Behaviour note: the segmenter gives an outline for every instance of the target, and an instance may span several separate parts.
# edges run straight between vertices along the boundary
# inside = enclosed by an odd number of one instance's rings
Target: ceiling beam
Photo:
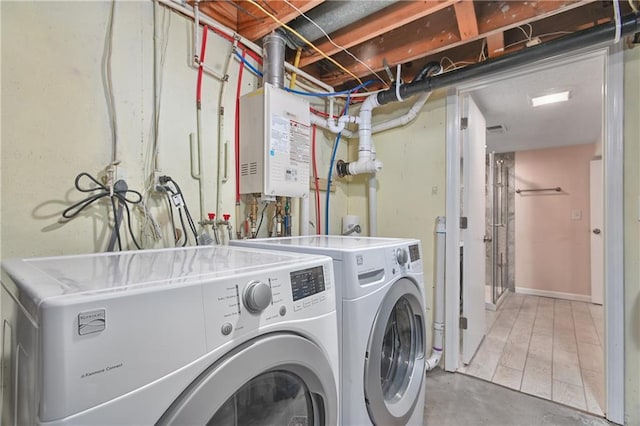
[[[390,64],[404,63],[453,48],[469,42],[477,40],[499,32],[545,18],[592,3],[594,0],[584,0],[569,1],[511,2],[480,2],[477,11],[479,35],[466,40],[461,40],[457,31],[450,30],[455,24],[455,16],[447,16],[448,9],[418,20],[384,37],[385,46],[394,46],[389,49],[384,49],[380,37],[358,46],[350,51],[376,71],[381,70],[383,58]],[[355,61],[344,53],[334,55],[335,59],[359,77],[368,76],[370,72],[367,67]],[[335,87],[353,78],[334,69],[320,74],[318,78]]]
[[[334,43],[346,49],[360,44],[378,36],[399,28],[416,20],[434,13],[460,1],[461,0],[441,0],[437,1],[401,1],[331,34]],[[323,58],[315,50],[303,53],[300,63],[300,67],[305,67]],[[327,40],[315,44],[319,49],[329,56],[334,55],[342,50]]]
[[[479,33],[477,20],[473,1],[466,0],[454,4],[457,23],[461,40],[466,40],[478,36]]]
[[[280,26],[280,24],[268,16],[257,7],[248,1],[236,1],[239,7],[243,8],[246,12],[238,12],[238,20],[237,27],[240,34],[251,41],[255,41],[268,34]],[[285,24],[299,16],[299,12],[288,4],[282,1],[254,0],[258,4]],[[288,1],[304,13],[321,3],[325,0],[290,0]]]
[[[219,2],[201,1],[197,3],[201,12],[207,15],[216,21],[237,32],[237,17],[238,9],[230,2]],[[195,2],[188,2],[194,6]]]
[[[503,54],[505,49],[504,38],[504,31],[500,31],[495,33],[488,35],[486,39],[487,41],[487,47],[488,57],[491,58],[499,56]]]

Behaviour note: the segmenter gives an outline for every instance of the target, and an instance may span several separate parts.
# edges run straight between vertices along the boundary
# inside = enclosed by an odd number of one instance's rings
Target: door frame
[[[460,347],[459,311],[460,289],[460,266],[459,261],[460,221],[461,129],[461,95],[507,77],[526,74],[596,56],[604,56],[605,62],[603,125],[603,169],[604,229],[604,302],[605,338],[604,348],[606,403],[606,418],[621,425],[624,421],[624,310],[623,175],[623,104],[624,61],[621,44],[606,47],[591,47],[558,57],[548,59],[481,79],[471,80],[449,90],[447,94],[446,111],[447,122],[446,129],[446,221],[449,225],[446,232],[445,347],[445,371],[456,371],[459,365]]]

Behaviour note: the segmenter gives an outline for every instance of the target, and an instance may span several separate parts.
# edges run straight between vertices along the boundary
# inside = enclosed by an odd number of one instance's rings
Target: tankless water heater
[[[263,87],[240,98],[240,194],[259,194],[267,198],[278,196],[301,197],[309,192],[310,153],[310,113],[308,101],[265,82]]]

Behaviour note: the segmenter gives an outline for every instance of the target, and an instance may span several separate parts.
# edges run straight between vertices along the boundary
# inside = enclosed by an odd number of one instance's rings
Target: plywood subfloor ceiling
[[[394,72],[397,64],[402,64],[402,79],[409,82],[424,64],[431,61],[438,61],[448,70],[522,49],[539,42],[544,43],[561,36],[613,20],[614,13],[613,3],[609,1],[576,0],[502,1],[466,1],[456,0],[379,2],[381,1],[292,0],[278,1],[204,0],[199,2],[200,11],[258,44],[264,36],[286,24],[295,30],[309,28],[308,20],[302,13],[317,22],[325,23],[332,42],[324,36],[311,39],[317,48],[347,69],[348,73],[301,41],[287,29],[289,39],[303,46],[299,67],[338,89],[356,85],[354,75],[364,81],[374,79],[379,87],[384,85],[380,78],[388,84],[389,78],[384,63]],[[629,2],[622,0],[619,4],[623,15],[632,11]],[[288,48],[288,60],[293,62],[295,51]],[[350,20],[347,14],[354,16],[354,20]]]

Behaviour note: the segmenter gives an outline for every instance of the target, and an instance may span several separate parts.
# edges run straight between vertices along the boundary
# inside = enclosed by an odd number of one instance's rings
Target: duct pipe
[[[583,47],[612,42],[618,28],[615,21],[570,34],[566,36],[513,53],[485,61],[419,81],[403,85],[399,89],[400,100],[419,93],[428,92],[453,85],[472,78],[480,78],[493,74],[510,70],[510,69],[537,61],[572,52]],[[640,31],[640,11],[623,17],[619,29],[622,35],[626,35]],[[377,104],[382,105],[399,100],[396,88],[377,93]]]
[[[431,355],[426,361],[426,366],[427,370],[431,370],[437,366],[441,358],[443,351],[444,323],[444,295],[445,273],[445,246],[446,228],[445,217],[439,215],[436,220],[436,279],[434,308],[433,338],[432,351]]]
[[[285,40],[283,36],[276,31],[275,31],[265,37],[263,45],[263,58],[264,62],[263,67],[263,82],[268,83],[280,89],[284,89],[284,74],[285,52]]]

